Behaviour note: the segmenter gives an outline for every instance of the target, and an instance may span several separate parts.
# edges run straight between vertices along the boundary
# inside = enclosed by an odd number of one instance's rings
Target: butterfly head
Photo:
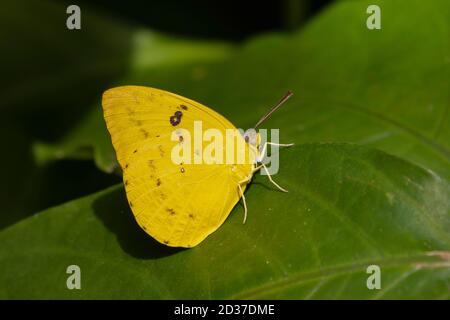
[[[249,146],[252,151],[251,154],[252,154],[251,161],[254,165],[261,161],[261,156],[259,153],[259,147],[261,143],[261,137],[260,133],[257,133],[255,129],[253,128],[246,130],[245,133],[244,132],[243,137],[245,141]]]
[[[261,141],[261,137],[259,133],[258,134],[254,128],[252,128],[247,130],[246,130],[243,136],[246,143],[247,143],[255,147],[259,147]]]

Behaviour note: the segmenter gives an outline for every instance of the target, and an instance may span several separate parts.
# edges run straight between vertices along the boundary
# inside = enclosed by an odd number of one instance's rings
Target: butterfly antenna
[[[255,130],[259,125],[260,125],[268,118],[269,118],[272,113],[274,112],[286,102],[293,94],[293,92],[289,90],[271,109],[258,121],[254,127]]]

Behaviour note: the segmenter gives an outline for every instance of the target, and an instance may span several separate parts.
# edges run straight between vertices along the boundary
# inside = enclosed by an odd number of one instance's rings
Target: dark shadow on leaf
[[[95,213],[109,230],[115,234],[122,249],[128,254],[139,259],[155,259],[168,256],[184,250],[184,248],[173,248],[161,244],[143,231],[136,222],[128,204],[124,190],[120,188],[104,195],[95,200],[93,204],[93,208]]]

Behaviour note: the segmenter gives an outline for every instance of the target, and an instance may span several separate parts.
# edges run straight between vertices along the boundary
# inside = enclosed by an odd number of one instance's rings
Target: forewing
[[[187,142],[182,138],[173,142],[171,138],[173,130],[185,129],[193,133],[194,121],[202,120],[203,131],[212,128],[223,131],[235,128],[229,121],[211,109],[193,101],[168,92],[152,88],[133,86],[126,86],[111,89],[105,92],[103,98],[104,117],[120,164],[123,170],[124,182],[130,206],[137,221],[144,230],[159,241],[167,245],[188,247],[196,245],[221,225],[233,207],[240,198],[236,184],[239,179],[229,165],[221,164],[203,164],[175,163],[171,156],[173,147]],[[244,172],[251,172],[252,165],[246,165]],[[195,151],[192,145],[191,152],[193,157]],[[179,118],[172,118],[177,114],[182,114]],[[237,171],[242,172],[242,166]]]

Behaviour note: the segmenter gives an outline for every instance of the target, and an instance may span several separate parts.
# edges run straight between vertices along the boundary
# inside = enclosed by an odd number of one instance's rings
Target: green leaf
[[[0,298],[375,298],[449,298],[450,268],[450,180],[449,53],[448,39],[450,4],[443,0],[430,1],[375,1],[382,9],[382,30],[370,31],[365,27],[366,9],[373,1],[339,1],[302,30],[291,34],[271,34],[252,39],[237,50],[221,44],[193,43],[118,26],[108,26],[104,43],[100,43],[99,61],[108,52],[117,54],[100,75],[120,73],[115,84],[137,84],[158,87],[190,97],[216,109],[238,126],[250,127],[287,88],[297,93],[292,100],[265,124],[270,128],[281,128],[281,142],[295,142],[297,146],[289,150],[281,150],[281,169],[275,180],[290,190],[288,194],[278,193],[264,177],[257,176],[245,195],[250,212],[247,224],[242,226],[242,206],[237,206],[223,226],[199,246],[189,250],[177,250],[161,246],[141,231],[134,221],[120,186],[47,210],[0,231],[0,263],[4,271],[0,276]],[[115,160],[101,114],[101,104],[97,104],[57,145],[37,144],[34,150],[43,163],[58,158],[95,159],[97,166],[108,173],[114,169]],[[31,102],[42,90],[54,106],[62,87],[71,89],[72,81],[59,81],[59,69],[55,67],[54,82],[29,77],[18,90],[5,89],[3,99],[12,105]],[[82,290],[68,290],[66,268],[72,264],[80,265],[82,272]],[[373,264],[381,266],[381,290],[368,290],[366,268]],[[97,77],[97,63],[86,56],[81,66],[93,65],[92,78],[76,66],[75,82],[81,84]],[[347,141],[376,147],[394,155],[346,144],[300,144]],[[4,79],[21,79],[10,71]],[[95,86],[97,101],[102,91]],[[61,58],[71,48],[63,47]]]
[[[0,232],[0,262],[3,271],[0,275],[0,298],[161,298],[165,299],[230,298],[449,298],[450,268],[450,185],[435,174],[395,157],[376,150],[345,144],[308,144],[281,151],[281,170],[274,178],[291,192],[285,193],[275,190],[265,176],[258,175],[246,194],[249,216],[247,223],[242,225],[243,208],[237,205],[223,226],[195,248],[182,250],[162,246],[144,233],[137,225],[128,207],[122,185],[101,192],[45,211]],[[81,290],[67,290],[66,285],[66,267],[74,264],[81,267]],[[378,265],[381,269],[381,290],[369,290],[366,286],[368,265]]]
[[[450,178],[450,102],[449,93],[450,83],[448,31],[450,27],[450,2],[442,0],[425,2],[398,0],[394,1],[339,1],[313,20],[307,27],[289,35],[277,34],[263,35],[244,44],[236,53],[217,63],[186,65],[171,69],[162,68],[149,72],[136,68],[117,84],[136,84],[158,87],[198,100],[220,112],[238,126],[249,127],[288,89],[294,90],[295,97],[266,124],[267,128],[281,128],[281,138],[299,143],[332,141],[339,142],[352,142],[376,147],[414,162],[435,171],[445,178]],[[369,4],[378,4],[382,9],[382,30],[368,30],[366,26],[366,9]],[[93,138],[90,143],[96,147],[105,159],[112,157]],[[152,57],[152,50],[144,50],[137,56]],[[98,128],[104,128],[101,117],[95,113]]]

